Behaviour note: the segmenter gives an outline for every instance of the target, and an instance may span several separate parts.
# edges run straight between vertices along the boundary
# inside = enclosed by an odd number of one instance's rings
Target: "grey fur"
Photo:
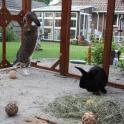
[[[28,66],[30,62],[30,57],[32,54],[36,44],[38,32],[38,26],[40,26],[40,23],[35,14],[36,13],[31,12],[28,12],[25,16],[23,20],[24,20],[23,30],[22,35],[22,40],[21,45],[16,55],[16,59],[14,63],[15,66],[15,64],[18,65]],[[32,22],[36,23],[34,24],[36,25],[32,25]]]

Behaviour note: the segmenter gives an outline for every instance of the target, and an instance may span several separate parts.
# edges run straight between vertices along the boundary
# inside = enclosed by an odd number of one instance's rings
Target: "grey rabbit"
[[[79,67],[75,67],[82,73],[82,77],[81,75],[79,86],[84,89],[85,89],[89,92],[91,92],[95,94],[100,94],[100,92],[104,93],[104,94],[108,92],[106,91],[105,86],[107,85],[108,79],[106,73],[104,69],[98,66],[93,66],[95,67],[91,67],[89,71],[87,72],[83,69]]]
[[[30,62],[30,57],[32,54],[36,44],[38,31],[38,27],[40,26],[40,22],[37,17],[35,13],[33,12],[29,12],[24,16],[23,20],[23,24],[24,22],[23,27],[22,34],[23,38],[22,36],[22,40],[19,50],[17,52],[16,57],[16,61],[15,59],[14,65],[24,66],[28,67],[26,66],[29,66]],[[32,22],[34,22],[34,25],[32,25]]]

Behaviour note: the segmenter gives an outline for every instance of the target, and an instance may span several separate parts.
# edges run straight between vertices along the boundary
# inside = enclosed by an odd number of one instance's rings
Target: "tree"
[[[43,2],[47,4],[49,4],[51,0],[33,0],[36,1]]]

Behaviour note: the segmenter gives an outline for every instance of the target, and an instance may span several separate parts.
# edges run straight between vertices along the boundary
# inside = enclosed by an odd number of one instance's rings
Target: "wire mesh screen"
[[[41,25],[38,31],[38,34],[37,43],[33,54],[32,57],[33,60],[38,62],[38,65],[50,67],[51,66],[55,63],[54,62],[58,60],[60,56],[60,43],[61,19],[61,6],[60,6],[56,9],[58,10],[53,12],[53,7],[49,6],[45,6],[47,7],[42,7],[38,9],[34,9],[33,11],[37,14],[38,18],[40,21]]]
[[[0,62],[2,59],[2,28],[0,26]]]
[[[69,72],[72,73],[76,74],[80,74],[75,68],[75,66],[78,66],[84,68],[85,70],[89,70],[92,66],[96,65],[101,66],[103,65],[104,45],[105,39],[106,25],[107,15],[107,11],[108,1],[106,0],[97,0],[84,1],[86,0],[80,1],[72,0],[72,13],[75,8],[78,11],[74,13],[76,14],[75,19],[74,17],[72,18],[71,16],[71,26],[74,26],[73,28],[71,27],[71,32],[70,37],[71,35],[70,44],[70,61]],[[118,84],[123,84],[123,79],[124,71],[123,73],[124,67],[124,33],[123,29],[124,21],[124,16],[122,12],[124,11],[124,3],[120,0],[116,0],[115,5],[115,10],[113,20],[113,31],[110,60],[109,67],[109,81],[114,82]],[[75,22],[75,26],[74,25]]]
[[[110,68],[109,73],[109,79],[111,82],[115,82],[117,84],[124,85],[124,81],[123,83],[124,77],[123,79],[124,71],[124,32],[123,28],[124,24],[124,14],[120,12],[124,11],[124,1],[122,0],[116,0],[115,7],[114,17],[113,22],[113,38],[111,52]]]
[[[6,38],[7,42],[7,50],[6,50],[8,62],[9,61],[12,65],[13,63],[16,59],[16,54],[19,48],[21,41],[21,28],[17,22],[16,21],[12,21],[7,27],[7,40]]]
[[[38,63],[38,65],[49,67],[51,67],[54,63],[54,62],[58,60],[60,55],[60,44],[59,42],[51,41],[53,42],[49,41],[45,41],[44,40],[40,41],[40,48],[36,48],[33,53],[32,58],[33,61],[37,61]]]

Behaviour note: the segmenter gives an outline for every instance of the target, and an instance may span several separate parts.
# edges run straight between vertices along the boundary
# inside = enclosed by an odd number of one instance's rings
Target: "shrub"
[[[124,70],[124,60],[120,60],[119,62],[119,66],[123,72]]]
[[[103,40],[100,40],[100,42],[96,42],[93,44],[92,53],[92,62],[95,64],[102,64],[103,60],[104,44]],[[112,48],[111,49],[112,51],[116,49],[116,50],[120,50],[120,46],[115,42],[112,42]]]
[[[103,43],[96,43],[96,44],[92,49],[92,62],[96,64],[101,64],[103,61]]]
[[[7,29],[7,41],[10,41],[17,40],[17,36],[13,29],[13,26],[11,25],[9,25]],[[2,35],[2,28],[0,28],[0,32]],[[2,37],[1,36],[1,38],[2,38]]]
[[[12,25],[10,25],[7,29],[7,41],[12,41],[17,39],[17,36],[13,29]]]

